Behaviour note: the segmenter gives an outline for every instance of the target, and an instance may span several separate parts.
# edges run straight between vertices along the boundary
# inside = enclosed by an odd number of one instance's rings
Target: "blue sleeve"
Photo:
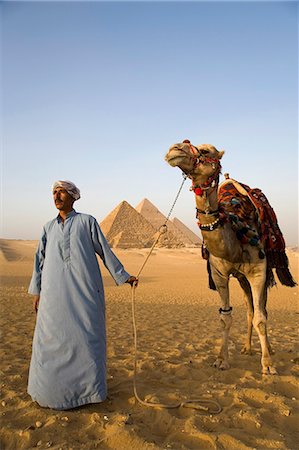
[[[117,285],[120,285],[124,283],[130,278],[130,274],[126,272],[123,266],[111,249],[96,220],[97,219],[92,218],[91,231],[93,244],[95,252],[99,255],[103,262],[105,266],[110,273]]]
[[[42,234],[35,256],[33,272],[31,280],[28,291],[29,294],[35,295],[39,295],[41,290],[41,278],[44,262],[46,250],[46,243],[47,241],[46,232],[44,228]]]

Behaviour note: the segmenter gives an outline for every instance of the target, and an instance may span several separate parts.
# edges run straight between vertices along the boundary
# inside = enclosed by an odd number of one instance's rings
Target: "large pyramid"
[[[158,234],[161,227],[166,221],[166,217],[147,199],[143,199],[135,208],[155,229]],[[163,234],[160,239],[159,242],[161,246],[174,247],[184,247],[185,245],[184,241],[182,240],[179,232],[175,228],[172,223],[173,222],[167,221],[167,233]]]
[[[135,207],[136,211],[137,211],[151,223],[156,230],[158,230],[161,226],[165,222],[166,218],[149,200],[145,198]],[[167,225],[168,227],[168,222]]]
[[[156,231],[152,225],[130,205],[126,201],[122,201],[100,224],[102,230],[111,247],[130,248],[142,248],[151,247],[154,241],[154,235]]]
[[[182,222],[177,219],[173,219],[173,221],[167,221],[167,227],[168,231],[167,232],[170,241],[178,242],[179,244],[173,246],[183,246],[190,247],[199,246],[201,243],[201,239],[186,226]],[[144,199],[134,208],[157,230],[165,223],[166,218],[148,199]]]

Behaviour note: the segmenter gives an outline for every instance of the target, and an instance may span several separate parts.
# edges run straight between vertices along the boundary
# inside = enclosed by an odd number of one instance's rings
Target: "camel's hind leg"
[[[266,319],[268,318],[268,315],[266,307],[267,303],[268,289],[267,291],[266,283],[264,287],[263,296],[262,305],[263,309]],[[268,349],[270,354],[274,354],[275,353],[272,348],[271,346],[267,332],[267,329],[266,331],[266,338]]]
[[[242,348],[241,353],[246,354],[252,354],[251,348],[251,344],[253,328],[253,318],[254,314],[253,299],[250,284],[244,275],[240,273],[233,274],[238,280],[240,285],[244,292],[246,298],[247,312],[247,334],[245,343]],[[261,307],[263,308],[264,314],[267,320],[267,312],[266,308],[267,300],[267,288],[265,285],[263,293],[263,297]],[[267,333],[266,336],[267,344],[270,355],[274,353],[271,347]]]
[[[261,346],[262,354],[261,362],[263,374],[278,374],[272,362],[270,354],[270,348],[267,333],[267,318],[266,305],[265,303],[267,298],[265,285],[266,273],[265,266],[262,264],[253,265],[247,276],[249,282],[250,282],[253,298],[254,310],[253,325],[258,334]]]
[[[253,318],[254,314],[253,299],[250,284],[244,275],[240,273],[233,274],[238,280],[240,285],[244,292],[246,298],[247,312],[247,334],[245,343],[242,348],[241,353],[247,354],[251,354],[251,343],[253,327]]]
[[[212,275],[214,281],[222,302],[222,306],[219,311],[220,313],[220,320],[223,333],[222,334],[222,344],[218,355],[214,363],[214,366],[220,369],[224,370],[229,368],[228,356],[228,341],[230,328],[232,323],[231,309],[229,302],[229,297],[228,278],[222,275],[211,265]]]

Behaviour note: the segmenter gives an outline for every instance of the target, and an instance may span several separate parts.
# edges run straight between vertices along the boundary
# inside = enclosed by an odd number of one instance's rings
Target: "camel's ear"
[[[222,151],[220,151],[219,150],[218,155],[219,161],[221,159],[225,152],[223,149]]]

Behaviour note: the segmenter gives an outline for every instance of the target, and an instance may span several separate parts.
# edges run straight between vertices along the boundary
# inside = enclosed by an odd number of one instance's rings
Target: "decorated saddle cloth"
[[[220,184],[218,191],[218,199],[220,222],[223,224],[230,221],[232,227],[242,244],[248,244],[259,248],[259,254],[260,258],[267,257],[267,263],[266,286],[270,287],[276,284],[273,274],[272,269],[275,268],[279,281],[286,286],[293,287],[297,284],[292,277],[288,267],[288,260],[285,250],[285,242],[277,221],[276,214],[265,196],[260,189],[253,189],[232,179],[229,178]],[[215,290],[216,286],[213,280],[209,260],[209,252],[204,243],[202,244],[202,257],[207,260],[207,268],[209,275],[209,288]]]
[[[276,215],[268,200],[261,190],[256,188],[252,189],[248,186],[227,178],[219,187],[218,191],[219,211],[222,222],[230,221],[232,227],[236,232],[237,237],[243,244],[247,243],[264,249],[267,259],[267,264],[268,268],[275,268],[279,279],[284,284],[289,285],[293,285],[293,280],[288,280],[291,275],[288,270],[288,259],[285,252],[285,242],[281,231],[278,224]]]

